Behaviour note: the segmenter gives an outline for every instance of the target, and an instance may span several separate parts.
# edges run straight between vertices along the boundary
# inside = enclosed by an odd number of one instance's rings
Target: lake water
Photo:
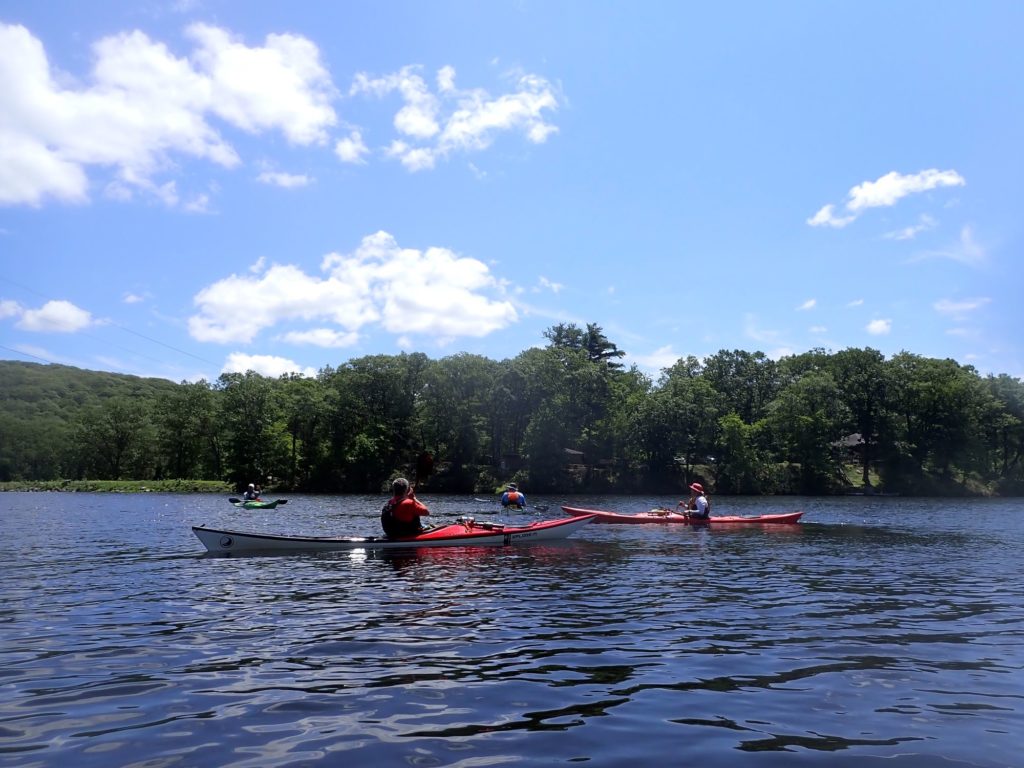
[[[510,548],[232,558],[206,556],[190,525],[317,535],[375,535],[382,496],[294,497],[278,510],[245,512],[209,495],[0,493],[7,556],[0,580],[0,766],[460,766],[792,766],[1024,766],[1024,507],[1020,500],[823,498],[715,499],[717,514],[806,511],[802,525],[743,529],[591,525],[565,541]],[[422,497],[439,518],[521,520],[560,516],[559,503],[629,512],[677,500],[665,497],[535,497],[530,503],[551,505],[546,514],[499,515],[497,506],[455,496]]]

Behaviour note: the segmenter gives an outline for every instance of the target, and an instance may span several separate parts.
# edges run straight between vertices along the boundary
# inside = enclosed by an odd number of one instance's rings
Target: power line
[[[202,357],[149,337],[138,332],[115,323],[109,323],[115,327],[151,342],[160,345],[177,352],[191,357],[214,366],[219,364]]]
[[[101,324],[109,325],[153,343],[213,366],[217,366],[217,363],[174,346],[150,337],[112,321],[108,321]],[[48,296],[5,275],[0,275],[1,280],[31,293],[45,300],[51,300]],[[118,348],[135,355],[157,362],[165,363],[166,360],[149,356],[125,347],[115,344]],[[87,336],[103,343],[109,343],[89,333],[81,332]]]
[[[58,365],[54,362],[33,354],[18,350],[2,345],[0,345],[0,349],[2,349],[15,354],[33,358],[52,365]]]

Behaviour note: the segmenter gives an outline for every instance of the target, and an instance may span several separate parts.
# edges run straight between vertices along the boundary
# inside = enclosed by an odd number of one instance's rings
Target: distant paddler
[[[509,483],[501,497],[501,505],[506,509],[510,509],[521,510],[525,508],[527,503],[525,494],[520,491],[516,483]]]

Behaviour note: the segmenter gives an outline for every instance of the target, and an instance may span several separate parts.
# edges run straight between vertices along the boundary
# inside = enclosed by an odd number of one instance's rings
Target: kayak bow
[[[203,526],[193,526],[192,530],[209,552],[223,554],[237,553],[244,554],[257,553],[266,554],[339,551],[361,549],[401,549],[426,547],[477,546],[507,546],[564,538],[595,519],[592,514],[570,518],[536,522],[525,526],[508,526],[499,524],[475,522],[472,518],[453,524],[436,527],[416,536],[393,539],[382,537],[305,537],[214,529]]]
[[[594,522],[608,524],[637,524],[641,523],[705,525],[710,524],[796,524],[803,515],[802,511],[778,514],[772,514],[753,516],[713,516],[706,519],[692,518],[683,514],[667,510],[650,511],[633,514],[627,514],[562,506],[563,511],[573,517],[591,515],[595,516]]]

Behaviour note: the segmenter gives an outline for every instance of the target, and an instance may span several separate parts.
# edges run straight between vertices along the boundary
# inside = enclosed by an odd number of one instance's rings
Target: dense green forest
[[[655,380],[618,362],[625,354],[595,325],[558,324],[544,332],[547,344],[501,361],[464,353],[433,360],[422,353],[366,356],[322,369],[314,379],[291,374],[274,380],[252,372],[224,374],[213,382],[180,383],[52,365],[0,361],[0,481],[203,479],[313,492],[380,492],[396,473],[408,474],[426,491],[482,492],[514,477],[532,492],[584,492],[675,493],[697,478],[719,493],[837,493],[859,491],[916,494],[1022,494],[1024,483],[1024,382],[1006,375],[981,377],[972,367],[903,352],[888,359],[874,349],[815,350],[774,361],[760,352],[722,351],[706,359],[682,358]]]

